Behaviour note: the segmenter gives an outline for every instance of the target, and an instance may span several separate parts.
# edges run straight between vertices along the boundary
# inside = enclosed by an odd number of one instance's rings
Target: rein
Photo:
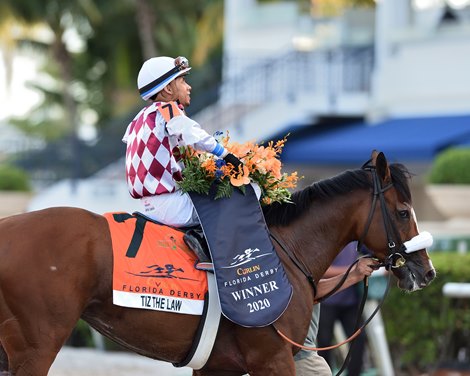
[[[391,275],[389,272],[386,288],[382,297],[377,306],[372,313],[368,319],[348,338],[338,344],[326,347],[313,347],[305,346],[294,341],[289,338],[273,325],[277,333],[285,340],[291,344],[302,349],[310,351],[321,351],[332,350],[352,341],[359,335],[375,316],[383,305],[388,294],[391,284]],[[361,302],[358,317],[358,321],[362,313],[365,303],[367,299],[368,289],[368,278],[370,277],[365,277],[363,281],[364,283],[364,291]]]
[[[307,265],[303,261],[295,252],[293,252],[280,241],[274,234],[270,232],[269,235],[273,239],[278,243],[281,248],[288,256],[291,260],[297,267],[306,277],[308,281],[312,287],[314,292],[314,297],[317,293],[317,288],[312,274],[310,270]]]

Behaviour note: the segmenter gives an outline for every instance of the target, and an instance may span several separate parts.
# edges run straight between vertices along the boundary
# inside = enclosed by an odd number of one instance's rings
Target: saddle
[[[140,212],[135,212],[131,215],[137,218],[136,229],[137,233],[134,246],[140,246],[143,235],[143,228],[145,225],[145,220],[160,226],[164,226],[184,233],[183,240],[188,247],[194,252],[198,259],[196,266],[197,269],[199,263],[210,264],[210,267],[205,267],[201,270],[213,270],[210,261],[210,252],[201,226],[197,226],[181,228],[172,227],[161,223],[151,218]],[[128,219],[132,216],[126,213],[121,213],[114,216],[116,221],[122,222]]]
[[[209,356],[215,340],[221,315],[214,275],[194,268],[197,258],[189,249],[183,240],[183,231],[163,225],[151,220],[141,213],[107,213],[103,215],[108,221],[113,247],[113,303],[125,307],[184,314],[199,315],[201,319],[192,348],[185,360],[173,366],[178,367],[188,366],[197,369],[202,368]]]

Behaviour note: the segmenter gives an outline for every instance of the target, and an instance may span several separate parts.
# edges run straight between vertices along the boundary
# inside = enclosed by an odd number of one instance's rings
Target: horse
[[[0,368],[4,375],[46,375],[59,351],[69,337],[80,317],[103,335],[131,351],[157,360],[175,363],[181,362],[190,350],[201,316],[126,308],[112,304],[112,276],[113,254],[108,224],[103,216],[79,208],[57,207],[7,217],[0,221]],[[404,164],[389,164],[383,153],[374,151],[370,162],[361,169],[346,171],[334,177],[316,182],[292,194],[292,203],[268,205],[264,211],[267,226],[275,240],[274,245],[294,291],[289,307],[274,324],[264,327],[249,328],[238,326],[222,316],[212,353],[204,367],[193,371],[193,376],[233,376],[248,373],[252,376],[295,376],[293,355],[299,349],[279,336],[275,328],[297,343],[303,343],[306,336],[315,300],[314,281],[318,281],[343,247],[352,240],[360,240],[384,263],[391,267],[401,289],[411,292],[426,287],[437,275],[425,248],[406,254],[399,246],[419,234],[409,186],[410,175]]]

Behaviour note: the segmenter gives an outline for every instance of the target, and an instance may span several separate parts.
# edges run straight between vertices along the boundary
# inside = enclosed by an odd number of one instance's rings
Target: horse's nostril
[[[430,269],[425,275],[425,281],[426,283],[430,283],[436,276],[436,272],[435,269]]]

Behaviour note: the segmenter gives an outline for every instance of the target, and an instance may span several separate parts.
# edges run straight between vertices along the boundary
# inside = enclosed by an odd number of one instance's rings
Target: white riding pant
[[[150,218],[164,224],[175,227],[188,227],[198,225],[199,221],[196,211],[189,195],[178,190],[172,193],[163,194],[154,196],[144,197],[140,200],[143,207],[143,213]],[[259,201],[262,192],[256,183],[251,183],[251,184]]]

